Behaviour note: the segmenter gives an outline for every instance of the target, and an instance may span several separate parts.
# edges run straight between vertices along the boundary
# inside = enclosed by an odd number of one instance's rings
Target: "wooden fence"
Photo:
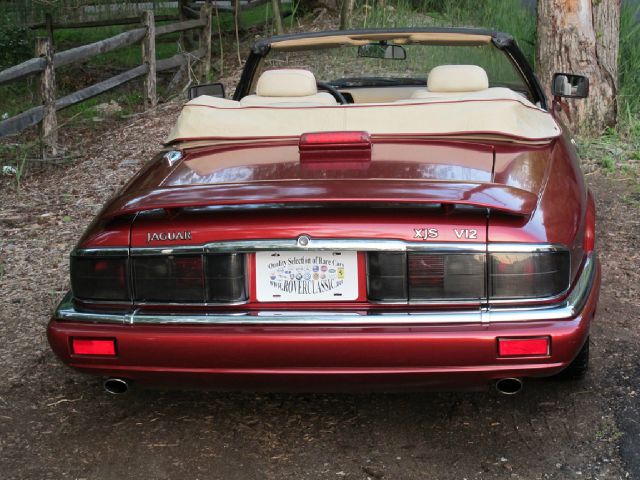
[[[45,146],[53,155],[57,155],[57,111],[82,102],[119,86],[134,79],[144,76],[144,88],[143,95],[146,108],[157,105],[156,73],[184,66],[192,60],[201,59],[198,72],[204,76],[211,71],[211,33],[212,11],[210,4],[206,4],[201,8],[198,19],[188,20],[169,24],[157,25],[152,11],[144,11],[140,21],[142,26],[100,41],[64,51],[54,54],[51,38],[36,38],[36,57],[0,72],[0,85],[40,73],[40,96],[43,104],[7,119],[0,121],[0,137],[15,134],[42,121],[42,138]],[[143,64],[105,80],[60,98],[56,98],[55,68],[82,62],[101,54],[139,42],[142,44]],[[155,40],[159,36],[201,28],[200,42],[197,50],[177,54],[167,59],[157,60],[155,52]]]

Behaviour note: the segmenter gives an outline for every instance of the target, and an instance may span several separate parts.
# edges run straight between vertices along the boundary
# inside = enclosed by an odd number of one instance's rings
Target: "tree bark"
[[[143,95],[145,108],[154,108],[157,104],[156,75],[156,52],[155,39],[156,33],[154,15],[153,10],[143,11],[142,18],[142,22],[146,29],[146,34],[142,42],[142,62],[148,66],[148,71],[144,83],[144,91]]]
[[[537,71],[548,98],[552,98],[550,89],[553,74],[559,72],[580,74],[588,77],[590,82],[589,97],[585,99],[566,99],[569,110],[569,123],[575,131],[586,133],[598,133],[608,126],[614,126],[617,119],[617,62],[619,38],[620,0],[538,0],[537,23],[537,44],[536,59]]]
[[[180,40],[179,41],[183,48],[183,52],[188,52],[194,49],[194,45],[193,34],[191,30],[187,31],[181,31],[179,36]],[[191,6],[191,0],[178,0],[178,5],[180,20],[183,21],[189,20],[189,16],[187,15],[187,11]]]
[[[340,29],[342,30],[351,28],[352,22],[352,17],[354,4],[354,0],[343,0],[341,9],[340,18]]]
[[[53,59],[53,47],[50,38],[36,38],[36,56],[45,58],[46,64],[44,71],[41,76],[40,87],[40,95],[44,109],[42,119],[41,132],[43,143],[43,148],[42,150],[43,158],[47,158],[49,155],[56,156],[58,153],[57,141],[58,143],[58,130],[56,112],[56,87],[54,66]]]
[[[242,61],[240,51],[240,41],[239,37],[240,19],[241,13],[240,0],[234,0],[234,24],[236,44],[236,50],[238,63],[241,67]]]
[[[204,49],[205,53],[201,63],[202,74],[201,75],[205,82],[208,80],[211,70],[212,44],[212,9],[210,0],[208,0],[202,7],[200,13],[201,17],[205,22],[200,38],[200,49]]]
[[[274,23],[276,34],[280,35],[284,33],[280,4],[280,0],[271,0],[272,7],[273,13]]]
[[[221,27],[220,14],[218,7],[217,2],[214,2],[214,7],[216,19],[218,38],[220,57],[220,63],[219,74],[223,76],[224,70],[224,57],[223,40]]]

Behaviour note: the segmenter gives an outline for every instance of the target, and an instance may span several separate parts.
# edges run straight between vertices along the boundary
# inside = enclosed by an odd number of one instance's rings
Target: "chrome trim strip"
[[[203,325],[339,325],[343,326],[366,325],[420,325],[443,324],[469,324],[484,325],[503,322],[549,321],[573,318],[581,311],[591,291],[596,271],[596,262],[592,255],[585,260],[581,275],[576,282],[572,291],[565,301],[557,305],[519,308],[507,307],[494,307],[452,311],[442,311],[364,314],[353,312],[297,311],[276,311],[192,314],[185,313],[175,314],[145,314],[137,310],[119,313],[79,312],[74,308],[71,292],[67,294],[55,312],[55,319],[69,321],[140,325],[144,324]]]
[[[73,251],[71,255],[128,255],[130,252],[132,256],[147,255],[193,254],[204,253],[223,253],[230,252],[247,253],[276,250],[286,251],[329,250],[352,251],[393,251],[398,252],[427,251],[437,253],[468,252],[534,252],[567,251],[567,247],[557,244],[501,243],[430,242],[426,241],[416,242],[388,239],[315,239],[302,234],[298,239],[270,239],[236,240],[216,242],[212,242],[202,245],[188,245],[153,247],[116,247],[77,249]],[[301,243],[301,238],[307,238],[307,243]]]
[[[144,301],[136,302],[136,306],[143,307],[160,307],[164,308],[169,307],[216,307],[223,307],[244,305],[250,302],[248,300],[241,300],[243,301],[225,302],[178,302],[174,302]]]
[[[153,247],[137,247],[131,248],[131,255],[150,255],[196,253],[226,253],[230,252],[245,253],[251,253],[261,251],[377,251],[402,252],[408,251],[451,252],[486,252],[486,245],[482,243],[462,243],[411,242],[400,240],[374,239],[315,239],[306,235],[302,235],[296,239],[268,239],[240,240],[213,242],[197,246]]]
[[[490,253],[524,253],[551,252],[570,251],[566,246],[559,244],[544,244],[522,243],[503,243],[496,242],[487,244],[487,251]]]
[[[103,248],[79,248],[75,249],[71,252],[71,256],[128,256],[130,248],[126,247],[107,247]]]

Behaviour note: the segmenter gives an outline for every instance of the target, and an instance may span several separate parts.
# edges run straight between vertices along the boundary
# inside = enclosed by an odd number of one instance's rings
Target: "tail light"
[[[168,256],[139,257],[133,259],[133,273],[135,281],[134,296],[137,301],[156,302],[184,302],[203,303],[205,300],[203,260],[201,255],[186,255],[180,256],[166,255]]]
[[[411,253],[409,257],[409,299],[418,301],[449,300],[478,300],[485,297],[485,274],[484,255],[472,254],[449,254]]]
[[[333,132],[315,132],[302,134],[299,141],[299,150],[301,163],[350,163],[369,162],[371,158],[372,145],[369,133],[365,131],[337,131]]]
[[[247,297],[244,260],[244,254],[212,254],[210,255],[188,255],[137,257],[133,258],[133,275],[135,280],[134,297],[136,301],[149,302],[196,303],[228,303],[245,301]]]
[[[479,300],[485,297],[485,268],[484,255],[472,254],[392,253],[370,252],[368,256],[368,298],[375,301],[412,301],[473,300]]]
[[[490,289],[489,294],[490,300],[515,299],[531,299],[557,296],[562,293],[569,287],[570,275],[570,256],[568,251],[555,251],[551,252],[528,252],[490,253]]]
[[[126,301],[130,300],[128,281],[128,257],[107,256],[103,257],[91,256],[71,256],[71,284],[74,297],[81,300]]]
[[[406,253],[394,253],[372,252],[368,254],[368,296],[370,300],[377,301],[407,301],[407,257]]]
[[[492,252],[487,255],[475,253],[429,253],[415,252],[405,253],[369,252],[368,257],[368,298],[373,301],[384,302],[400,302],[467,301],[534,300],[558,296],[568,289],[570,280],[570,253],[564,250],[545,252]]]
[[[245,254],[212,254],[206,256],[206,264],[207,301],[214,303],[226,303],[241,302],[247,300],[247,293],[245,275]]]

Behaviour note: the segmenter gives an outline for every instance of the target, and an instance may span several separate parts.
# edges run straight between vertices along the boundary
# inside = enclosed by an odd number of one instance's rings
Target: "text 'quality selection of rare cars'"
[[[517,393],[527,377],[581,377],[588,367],[589,330],[596,311],[601,273],[595,253],[595,204],[581,173],[573,139],[556,112],[556,104],[588,95],[588,79],[560,71],[552,81],[553,105],[513,39],[508,34],[478,29],[417,28],[320,32],[280,36],[254,44],[232,99],[226,98],[221,84],[195,86],[162,150],[104,207],[71,253],[71,289],[56,310],[47,329],[52,350],[70,367],[105,378],[105,389],[120,394],[132,385],[229,390],[273,390],[296,391],[485,389],[494,384],[502,393]]]

